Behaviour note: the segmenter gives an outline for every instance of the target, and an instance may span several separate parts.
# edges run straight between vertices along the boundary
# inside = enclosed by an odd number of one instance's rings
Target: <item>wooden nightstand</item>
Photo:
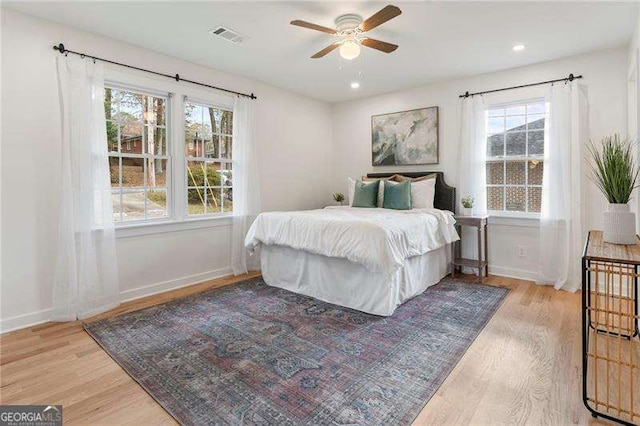
[[[470,267],[478,270],[478,279],[481,284],[484,270],[484,276],[488,276],[488,237],[487,233],[488,215],[480,216],[469,216],[455,215],[456,224],[455,225],[461,239],[452,244],[452,277],[455,277],[456,268],[461,267]],[[462,231],[462,226],[476,227],[477,229],[478,259],[472,259],[462,258],[461,253]]]

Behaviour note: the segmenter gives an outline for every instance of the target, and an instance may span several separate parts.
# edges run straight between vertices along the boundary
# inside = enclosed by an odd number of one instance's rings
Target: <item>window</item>
[[[107,140],[113,203],[113,216],[117,227],[129,228],[141,225],[188,221],[190,219],[210,219],[229,216],[233,211],[233,166],[232,162],[233,134],[233,117],[232,98],[135,77],[114,73],[117,83],[109,82],[105,87],[105,108]],[[133,230],[131,235],[156,231],[148,227],[144,230]],[[197,102],[186,96],[199,96]],[[173,88],[179,96],[169,93]],[[180,134],[184,124],[184,136]],[[130,235],[128,230],[121,235]],[[179,140],[184,137],[184,145]]]
[[[541,212],[541,203],[544,150],[545,125],[547,109],[544,100],[537,100],[528,102],[491,107],[487,113],[487,161],[486,165],[487,185],[487,207],[489,211],[536,213]]]
[[[111,86],[105,86],[105,106],[107,138],[113,199],[113,215],[116,222],[136,221],[169,217],[170,213],[167,208],[169,167],[171,167],[168,151],[167,113],[170,96],[159,96]]]
[[[233,211],[232,156],[232,139],[233,112],[223,108],[185,101],[184,111],[186,172],[187,192],[187,215],[202,215],[219,214]]]

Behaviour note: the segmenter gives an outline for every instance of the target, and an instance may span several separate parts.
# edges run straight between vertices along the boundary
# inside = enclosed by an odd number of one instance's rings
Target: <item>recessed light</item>
[[[513,50],[517,52],[525,49],[525,45],[523,44],[517,44],[513,46]]]
[[[358,89],[360,87],[360,83],[358,82],[352,82],[350,85],[351,88],[354,89]]]

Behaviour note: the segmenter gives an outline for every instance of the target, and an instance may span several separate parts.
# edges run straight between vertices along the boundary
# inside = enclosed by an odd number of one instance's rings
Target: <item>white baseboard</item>
[[[224,277],[232,274],[231,266],[210,271],[179,278],[124,291],[120,292],[120,301],[125,302],[192,285],[218,278]],[[25,328],[48,322],[50,321],[51,313],[51,309],[48,309],[40,311],[0,320],[0,334]]]
[[[120,298],[121,302],[125,302],[145,297],[191,285],[197,284],[206,281],[227,276],[232,274],[231,266],[210,271],[166,281],[137,288],[123,291],[120,294]]]
[[[0,320],[0,334],[2,334],[24,328],[44,323],[49,322],[51,313],[51,309],[44,310]]]
[[[489,265],[489,273],[492,275],[502,276],[504,277],[513,278],[531,281],[535,281],[538,277],[538,273],[534,271],[529,271],[517,269]]]

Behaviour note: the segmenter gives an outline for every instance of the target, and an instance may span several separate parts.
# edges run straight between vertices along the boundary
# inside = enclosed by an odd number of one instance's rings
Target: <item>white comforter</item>
[[[378,208],[354,208],[345,206],[305,211],[261,213],[252,225],[245,239],[245,246],[251,251],[260,244],[285,246],[330,257],[341,257],[362,265],[374,272],[380,272],[390,276],[404,264],[405,259],[429,252],[459,239],[454,226],[455,221],[451,212],[434,209],[416,209],[403,211]]]

